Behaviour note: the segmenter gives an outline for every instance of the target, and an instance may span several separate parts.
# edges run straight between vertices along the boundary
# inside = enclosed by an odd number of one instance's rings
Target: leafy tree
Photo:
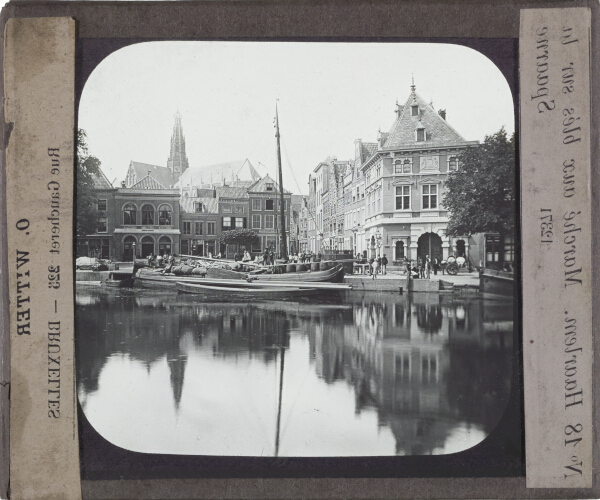
[[[97,231],[99,222],[99,216],[97,208],[97,200],[94,188],[94,176],[100,175],[100,160],[94,156],[90,155],[88,149],[86,131],[79,129],[77,135],[77,168],[75,173],[76,179],[76,236],[82,236],[95,233]]]
[[[442,202],[449,212],[449,219],[446,234],[450,236],[463,236],[485,232],[493,232],[501,235],[515,232],[515,135],[509,138],[503,128],[496,133],[485,137],[483,144],[475,148],[469,148],[459,156],[459,169],[450,173],[446,182],[446,193]]]
[[[220,242],[223,244],[237,245],[239,250],[240,245],[250,248],[254,244],[258,244],[260,240],[257,232],[251,229],[240,228],[238,229],[229,230],[221,232],[220,237]]]

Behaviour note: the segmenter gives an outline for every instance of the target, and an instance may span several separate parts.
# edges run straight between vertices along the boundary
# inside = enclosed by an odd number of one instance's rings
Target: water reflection
[[[450,453],[476,445],[492,431],[502,414],[509,397],[513,348],[512,303],[462,299],[436,295],[363,295],[351,292],[344,301],[236,304],[194,303],[194,297],[168,293],[96,290],[77,290],[77,346],[78,394],[86,416],[97,431],[114,444],[134,451],[215,455],[346,456],[367,455],[412,455]]]

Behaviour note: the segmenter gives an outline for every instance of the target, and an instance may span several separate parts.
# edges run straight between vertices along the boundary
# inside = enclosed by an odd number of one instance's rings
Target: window
[[[396,210],[410,210],[410,186],[396,186]]]
[[[514,237],[511,235],[505,235],[503,243],[504,248],[503,261],[506,262],[510,262],[510,263],[514,262]]]
[[[200,202],[196,202],[195,205],[195,212],[202,212],[204,211],[204,207],[202,203]]]
[[[137,211],[135,205],[131,203],[127,203],[123,208],[123,225],[136,225],[136,221]]]
[[[159,207],[159,225],[171,225],[172,223],[172,216],[171,207],[168,205],[163,205]]]
[[[411,108],[411,115],[414,116],[418,116],[419,114],[419,106],[417,105],[412,105]]]
[[[449,158],[448,163],[448,169],[449,171],[453,171],[457,170],[458,163],[457,158],[456,156],[453,156]]]
[[[259,214],[253,214],[252,217],[252,228],[255,229],[260,229],[261,227],[261,215]]]
[[[107,209],[107,200],[105,199],[98,199],[98,211],[106,211]]]
[[[404,242],[400,240],[398,240],[397,242],[396,240],[395,251],[395,260],[401,260],[405,258],[405,255]]]
[[[274,183],[266,183],[266,191],[274,191]]]
[[[199,221],[195,222],[195,234],[198,235],[203,235],[203,222],[197,222]]]
[[[253,199],[252,202],[252,210],[255,211],[260,211],[262,208],[261,199]]]
[[[237,217],[239,218],[235,218],[235,227],[238,228],[244,228],[245,226],[244,221],[245,223],[245,218]]]
[[[244,213],[244,207],[242,206],[235,206],[235,213]]]
[[[485,245],[486,251],[486,262],[499,262],[500,243],[500,239],[499,235],[491,235],[487,234],[486,237],[486,241]]]
[[[108,232],[107,231],[107,218],[105,217],[100,217],[98,220],[98,227],[97,232],[102,233]]]
[[[265,215],[265,229],[274,229],[274,216],[272,215]]]
[[[379,164],[376,168],[376,178],[379,178],[381,175],[381,167]]]
[[[418,128],[416,131],[416,141],[419,142],[424,142],[425,140],[425,129],[423,128]]]
[[[182,233],[186,235],[192,234],[191,233],[191,222],[187,221],[185,221],[183,222]]]
[[[215,235],[216,233],[216,223],[214,222],[207,222],[207,235]]]
[[[274,210],[274,200],[270,199],[267,199],[265,203],[265,210],[272,211]]]
[[[423,209],[437,209],[437,185],[433,184],[434,185],[423,185]]]
[[[155,221],[154,215],[154,207],[151,205],[144,205],[142,208],[142,224],[145,225],[154,225]]]
[[[224,229],[228,229],[231,228],[231,217],[223,217],[223,227]]]
[[[287,211],[287,200],[284,200],[284,211]],[[278,209],[281,209],[281,200],[279,200],[278,205]]]
[[[412,171],[412,164],[410,159],[405,159],[401,164],[397,164],[396,169],[396,173],[410,174]]]
[[[223,213],[232,213],[232,207],[229,205],[223,205],[222,210]]]

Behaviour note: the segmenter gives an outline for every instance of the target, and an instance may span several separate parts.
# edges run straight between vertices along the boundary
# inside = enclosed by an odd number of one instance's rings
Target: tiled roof
[[[361,143],[361,163],[363,163],[376,153],[377,147],[377,143],[363,143],[365,142]]]
[[[249,198],[248,191],[246,188],[241,188],[226,186],[220,186],[216,188],[217,198],[227,198],[240,199]]]
[[[111,183],[110,183],[101,169],[99,169],[99,173],[97,175],[93,174],[92,175],[95,190],[96,189],[113,189],[113,187]]]
[[[267,192],[266,186],[268,182],[274,184],[274,192],[279,193],[279,184],[269,177],[268,173],[266,176],[261,179],[257,181],[251,186],[248,189],[249,192]],[[284,194],[290,194],[292,193],[284,188]]]
[[[165,189],[165,186],[160,183],[150,175],[147,175],[129,188],[134,189]]]
[[[196,203],[202,203],[205,208],[202,213],[218,213],[218,199],[214,198],[204,197],[184,197],[186,196],[180,198],[180,206],[181,212],[188,213],[196,213]]]
[[[229,185],[235,185],[242,187],[241,182],[251,184],[261,177],[248,159],[242,159],[228,162],[198,167],[191,167],[185,170],[177,182],[176,186],[184,186],[188,185],[199,186],[205,184],[222,184],[223,180]]]
[[[163,167],[139,162],[131,161],[130,166],[135,172],[136,183],[145,177],[149,175],[153,177],[159,184],[163,186],[163,189],[167,189],[175,184],[171,171],[168,167]]]
[[[402,108],[399,108],[399,113],[387,136],[382,149],[393,149],[421,145],[425,147],[450,146],[458,143],[468,142],[444,120],[434,109],[430,104],[413,91]],[[426,141],[417,143],[415,130],[423,126],[426,132]],[[419,105],[419,116],[412,116],[412,105]]]

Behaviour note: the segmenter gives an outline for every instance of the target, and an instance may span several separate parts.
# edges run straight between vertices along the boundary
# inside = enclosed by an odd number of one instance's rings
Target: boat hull
[[[514,297],[515,291],[515,283],[514,274],[500,271],[492,271],[486,270],[480,274],[480,289],[486,296],[491,297],[497,296],[498,297],[507,298]]]
[[[193,294],[203,301],[221,302],[226,301],[250,301],[265,300],[269,301],[278,300],[289,300],[306,297],[314,294],[322,293],[322,290],[311,288],[302,288],[290,286],[274,287],[258,287],[253,283],[240,282],[240,286],[215,286],[184,282],[176,282],[176,288],[180,293]]]
[[[249,277],[254,281],[258,282],[285,283],[343,283],[344,271],[343,266],[339,265],[331,269],[323,271],[304,272],[277,274],[250,274],[216,268],[209,268],[206,277],[188,275],[184,276],[168,275],[164,275],[148,269],[141,269],[137,271],[135,278],[135,286],[146,288],[176,288],[177,282],[206,284],[209,279],[218,280],[235,280],[246,281]]]

